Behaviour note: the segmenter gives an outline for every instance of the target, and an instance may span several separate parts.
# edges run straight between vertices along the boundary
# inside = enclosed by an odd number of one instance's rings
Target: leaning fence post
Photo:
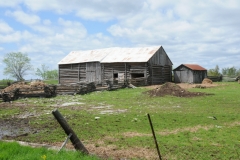
[[[162,160],[160,152],[156,138],[154,130],[150,116],[150,114],[147,114],[148,116],[149,121],[151,128],[154,139],[157,150],[158,154],[160,160]]]
[[[77,136],[68,124],[67,122],[61,114],[57,109],[56,109],[52,111],[52,113],[67,135],[71,135],[70,138],[71,141],[75,149],[81,151],[86,154],[90,153],[88,151],[81,142]]]

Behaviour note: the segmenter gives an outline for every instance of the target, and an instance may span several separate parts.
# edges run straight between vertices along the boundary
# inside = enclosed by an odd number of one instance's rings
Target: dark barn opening
[[[117,79],[118,77],[118,73],[114,73],[113,76],[114,79]]]
[[[131,76],[131,78],[139,78],[144,77],[144,73],[132,73]]]

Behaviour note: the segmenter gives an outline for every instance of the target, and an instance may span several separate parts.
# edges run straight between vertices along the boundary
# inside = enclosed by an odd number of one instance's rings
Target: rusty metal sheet
[[[114,50],[104,58],[101,62],[102,63],[122,62],[146,62],[157,52],[160,47],[161,46],[156,46],[158,47],[152,47],[134,48],[118,48]]]
[[[71,64],[76,63],[93,62],[99,62],[109,53],[107,49],[104,49],[100,50],[96,50],[80,51],[73,51],[69,53],[66,57],[61,60],[58,64]]]
[[[154,46],[156,47],[152,47],[132,48],[110,48],[93,50],[81,51],[73,51],[69,53],[66,57],[61,60],[58,64],[71,64],[76,63],[95,62],[107,63],[124,62],[147,62],[158,50],[161,46]]]
[[[204,68],[199,65],[195,64],[182,64],[185,66],[191,69],[192,70],[201,70],[199,71],[208,70]]]

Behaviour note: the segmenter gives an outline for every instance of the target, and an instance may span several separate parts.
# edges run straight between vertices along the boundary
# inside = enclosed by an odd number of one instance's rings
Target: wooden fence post
[[[154,140],[158,154],[160,160],[162,160],[162,159],[158,145],[155,134],[154,130],[150,116],[150,114],[147,114],[148,116],[149,121],[151,128]]]
[[[70,139],[75,149],[81,151],[86,154],[89,154],[88,150],[86,149],[77,136],[68,124],[67,122],[61,114],[57,109],[56,109],[52,111],[52,113],[57,120],[58,122],[61,126],[67,135],[68,135],[72,134],[71,135]]]

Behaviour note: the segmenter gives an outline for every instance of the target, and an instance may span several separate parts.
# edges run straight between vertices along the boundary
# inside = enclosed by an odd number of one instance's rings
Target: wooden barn
[[[106,84],[107,79],[108,80],[115,84],[122,83],[131,83],[138,86],[145,85],[159,84],[171,81],[172,77],[172,63],[162,46],[155,47],[131,48],[110,48],[93,50],[83,51],[72,51],[64,58],[58,63],[59,67],[59,83],[62,84],[66,83],[89,82],[94,82],[102,85]]]
[[[205,78],[207,78],[207,70],[199,65],[195,64],[182,64],[173,70],[174,76],[174,82],[177,83],[202,83],[202,80]]]

